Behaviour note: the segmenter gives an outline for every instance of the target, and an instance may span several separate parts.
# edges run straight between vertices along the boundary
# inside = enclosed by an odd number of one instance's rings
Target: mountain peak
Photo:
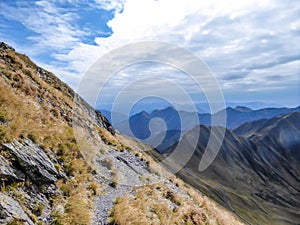
[[[165,112],[177,111],[171,106],[168,106],[168,107],[161,109],[156,109],[151,112],[152,115],[154,115],[158,113]]]
[[[140,112],[141,115],[149,117],[148,116],[150,115],[145,111],[144,110]]]
[[[3,42],[0,42],[0,49],[3,50],[11,50],[15,51],[16,50],[7,44]]]
[[[236,106],[234,109],[241,112],[248,112],[253,111],[251,108],[244,106]]]

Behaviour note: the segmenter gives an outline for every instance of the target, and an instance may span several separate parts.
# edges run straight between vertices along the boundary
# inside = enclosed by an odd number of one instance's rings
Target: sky
[[[89,68],[103,56],[124,45],[142,41],[157,41],[169,43],[189,50],[205,63],[217,80],[226,102],[262,102],[268,105],[295,106],[300,104],[300,4],[299,0],[289,0],[285,1],[277,0],[227,0],[223,1],[213,0],[208,1],[196,0],[175,1],[171,0],[50,0],[46,1],[26,0],[0,0],[0,41],[6,42],[18,51],[27,55],[40,66],[54,73],[76,90]],[[153,90],[158,87],[169,95],[177,95],[167,86],[160,86],[163,78],[169,79],[185,90],[195,102],[205,101],[205,94],[195,88],[184,72],[173,66],[159,62],[157,63],[142,63],[128,66],[115,73],[106,85],[106,93],[100,98],[103,105],[111,104],[117,95],[124,94],[122,90],[132,82],[144,78],[142,88],[137,92],[127,93],[129,99],[131,94],[147,97],[148,92],[143,93],[143,89],[149,88]]]

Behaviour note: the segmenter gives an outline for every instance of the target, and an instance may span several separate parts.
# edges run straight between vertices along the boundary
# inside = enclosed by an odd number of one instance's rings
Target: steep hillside
[[[205,126],[200,126],[200,134],[198,144],[193,156],[183,169],[178,174],[182,179],[200,190],[240,216],[243,220],[250,224],[273,224],[271,225],[296,224],[300,224],[300,213],[299,215],[300,202],[298,197],[300,193],[300,175],[299,170],[300,160],[299,156],[300,142],[300,113],[296,112],[291,114],[281,115],[273,118],[244,124],[232,131],[228,130],[225,131],[225,137],[220,150],[215,160],[209,168],[203,172],[198,172],[198,166],[204,150],[206,148],[211,129]],[[186,133],[177,146],[179,150],[185,152],[188,148],[192,148],[190,144],[195,138],[196,131],[192,130]],[[220,127],[217,129],[226,129]],[[218,133],[213,134],[218,136]]]
[[[102,114],[96,111],[77,95],[78,101],[74,102],[75,93],[65,84],[51,73],[35,65],[27,56],[20,54],[4,43],[0,43],[0,186],[0,224],[73,224],[220,224],[243,224],[229,212],[171,174],[154,161],[146,152],[157,154],[149,146],[130,138],[118,134]],[[75,128],[80,131],[80,138],[74,136]]]
[[[0,116],[0,134],[1,162],[0,166],[1,192],[5,193],[6,201],[1,201],[1,222],[14,222],[26,220],[28,224],[35,223],[43,223],[48,224],[52,222],[63,224],[73,224],[77,223],[88,224],[91,216],[91,200],[97,186],[92,175],[93,170],[86,161],[92,158],[83,156],[89,156],[90,152],[80,152],[73,135],[72,118],[81,118],[80,126],[84,128],[89,123],[103,129],[113,130],[108,121],[98,113],[98,125],[90,116],[93,109],[83,101],[80,106],[82,110],[80,114],[72,114],[74,91],[51,73],[37,66],[26,56],[16,52],[12,48],[1,42],[0,47],[0,103],[1,107]],[[98,135],[94,135],[94,145],[104,143]]]

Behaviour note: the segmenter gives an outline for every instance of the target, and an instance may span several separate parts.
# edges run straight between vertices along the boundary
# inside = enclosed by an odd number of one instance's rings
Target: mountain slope
[[[91,216],[91,201],[97,186],[93,179],[89,164],[94,156],[89,150],[80,151],[73,134],[72,118],[82,118],[77,126],[83,128],[88,124],[114,132],[109,123],[101,114],[97,113],[86,103],[82,100],[80,105],[81,111],[73,112],[74,91],[62,82],[53,74],[37,66],[26,56],[18,53],[4,43],[0,43],[0,121],[1,175],[1,192],[6,193],[11,202],[10,206],[2,202],[0,223],[24,221],[24,216],[20,217],[22,210],[27,216],[26,224],[37,223],[49,224],[53,222],[67,224],[88,224]],[[97,147],[102,141],[99,136],[94,135],[94,143]],[[96,114],[97,122],[90,115],[94,113]],[[85,128],[83,134],[92,135]],[[15,205],[15,211],[10,208],[11,204]]]
[[[253,142],[261,144],[258,149],[262,158],[264,159],[266,163],[270,164],[274,169],[277,165],[284,166],[288,173],[289,174],[284,173],[280,175],[283,179],[287,179],[292,175],[296,180],[300,181],[299,174],[300,168],[299,164],[300,160],[300,138],[300,113],[295,112],[285,115],[277,116],[267,120],[261,120],[253,122],[251,126],[247,123],[244,124],[233,130],[234,133],[242,136]],[[279,166],[278,170],[282,169]],[[262,145],[266,147],[260,146]]]
[[[249,224],[299,224],[300,220],[300,216],[299,212],[300,202],[298,197],[300,193],[299,155],[300,143],[299,135],[300,127],[300,113],[296,112],[285,115],[281,115],[270,119],[244,124],[232,131],[225,130],[225,137],[220,150],[214,162],[203,172],[198,172],[198,166],[204,150],[207,145],[209,135],[211,131],[209,127],[201,126],[200,131],[199,141],[193,156],[187,164],[185,168],[178,173],[181,178],[236,213]],[[177,146],[179,150],[185,152],[187,148],[191,148],[190,144],[195,137],[195,130],[187,132]],[[226,129],[220,127],[218,129]]]
[[[172,224],[176,223],[205,224],[243,224],[223,208],[206,197],[165,170],[150,157],[146,152],[156,153],[147,145],[125,136],[118,134],[103,115],[91,107],[53,74],[35,65],[27,56],[20,54],[4,43],[0,43],[0,181],[0,224],[62,224],[66,225],[87,224]],[[79,131],[80,137],[73,134]]]

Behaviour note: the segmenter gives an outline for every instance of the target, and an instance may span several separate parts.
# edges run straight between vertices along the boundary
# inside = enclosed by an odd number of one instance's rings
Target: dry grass
[[[105,144],[113,147],[117,149],[117,150],[121,150],[122,151],[123,149],[121,144],[117,138],[110,133],[110,132],[103,128],[95,127],[96,130],[101,138]]]
[[[88,187],[89,190],[91,190],[93,195],[97,195],[97,196],[99,195],[101,190],[101,186],[96,182],[91,182]]]
[[[65,213],[61,215],[54,215],[56,218],[55,223],[64,225],[65,224],[71,224],[78,225],[87,224],[91,224],[91,218],[92,206],[93,204],[90,198],[90,193],[85,187],[81,186],[80,186],[75,189],[73,188],[70,193],[70,197],[67,200],[64,205],[65,211]],[[64,202],[60,201],[55,204],[61,203],[60,204]]]
[[[241,223],[233,216],[224,209],[217,205],[207,198],[198,193],[192,189],[188,188],[188,193],[193,195],[193,197],[189,197],[176,192],[166,187],[165,183],[152,185],[139,188],[136,195],[130,194],[117,198],[114,206],[110,213],[110,224],[126,225],[127,224],[161,224],[165,225],[182,224],[207,225],[211,224],[218,225],[241,225]]]
[[[62,132],[66,129],[61,129],[68,125],[63,123],[59,119],[50,113],[50,109],[43,105],[33,104],[33,100],[31,96],[24,96],[20,99],[20,93],[17,93],[12,89],[4,82],[0,82],[0,119],[2,122],[0,125],[0,140],[3,142],[11,142],[12,140],[27,137],[40,144],[47,143],[47,138],[51,139],[52,135],[56,137]]]
[[[102,161],[103,166],[105,166],[108,170],[112,170],[113,168],[113,160],[110,158],[107,157],[103,159],[105,160]]]
[[[164,225],[173,224],[200,224],[198,225],[210,224],[205,210],[199,207],[192,201],[184,197],[165,187],[165,184],[155,184],[157,185],[146,186],[139,189],[136,196],[130,195],[130,194],[117,199],[113,208],[110,214],[110,223],[113,224],[123,225],[128,224],[166,224]]]
[[[119,179],[119,171],[117,169],[113,169],[112,172],[112,179],[110,185],[111,186],[115,188],[117,187]]]
[[[231,225],[242,225],[243,223],[239,221],[235,215],[234,215],[222,206],[216,203],[216,202],[209,198],[205,196],[197,190],[183,182],[183,181],[175,176],[174,175],[171,179],[173,183],[188,194],[199,207],[206,209],[208,217],[213,219],[214,217],[217,222],[217,224],[224,225],[230,224]]]

